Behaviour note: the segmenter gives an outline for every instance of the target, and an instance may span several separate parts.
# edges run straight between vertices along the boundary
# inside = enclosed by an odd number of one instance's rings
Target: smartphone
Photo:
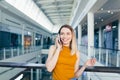
[[[60,36],[58,39],[58,43],[61,44]]]

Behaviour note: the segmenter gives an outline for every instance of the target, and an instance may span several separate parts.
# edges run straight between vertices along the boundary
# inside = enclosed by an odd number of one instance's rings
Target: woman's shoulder
[[[80,54],[80,51],[78,50],[77,49],[76,54],[79,58]]]
[[[76,50],[76,54],[79,54],[81,52],[78,50]]]

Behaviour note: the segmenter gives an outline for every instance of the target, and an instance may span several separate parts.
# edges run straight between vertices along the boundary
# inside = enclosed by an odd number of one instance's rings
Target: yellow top
[[[71,55],[71,51],[70,51],[69,47],[63,46],[62,50],[60,52],[58,60],[56,65],[53,71],[53,80],[71,80],[69,79],[74,78],[74,74],[75,64],[77,59],[76,54]]]

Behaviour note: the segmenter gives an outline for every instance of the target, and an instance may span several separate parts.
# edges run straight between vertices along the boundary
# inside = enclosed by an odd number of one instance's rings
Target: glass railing
[[[46,64],[42,64],[28,63],[23,63],[7,62],[0,62],[0,79],[3,80],[52,80],[52,73],[50,73],[46,70],[45,65]],[[78,79],[81,80],[120,80],[120,68],[118,67],[110,67],[100,66],[96,66],[94,67],[90,67],[86,68],[84,72],[80,78]],[[81,65],[80,67],[82,67]]]
[[[84,72],[80,78],[79,80],[120,80],[120,74],[116,73],[110,73],[96,72]]]
[[[120,50],[111,49],[99,48],[90,47],[91,51],[92,51],[90,55],[93,57],[94,57],[98,60],[97,61],[106,66],[119,67],[120,65]],[[87,57],[88,55],[88,47],[86,46],[80,46],[80,52],[84,53]]]
[[[45,64],[41,64],[29,63],[22,63],[8,62],[0,62],[0,79],[3,80],[51,80],[51,73],[47,72],[47,70],[45,68]]]
[[[0,60],[2,60],[15,57],[21,55],[30,53],[35,52],[41,50],[41,46],[30,46],[28,47],[24,48],[26,47],[21,47],[11,48],[13,47],[9,48],[4,48],[0,49]]]

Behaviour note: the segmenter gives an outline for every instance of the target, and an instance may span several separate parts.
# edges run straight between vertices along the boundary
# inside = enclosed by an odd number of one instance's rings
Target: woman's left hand
[[[77,77],[77,78],[81,76],[86,67],[90,66],[94,66],[96,62],[96,59],[94,58],[90,59],[88,59],[82,68],[80,68],[77,72],[76,70],[75,77]]]
[[[96,59],[94,58],[87,60],[85,64],[86,68],[88,66],[94,66],[96,62]]]

